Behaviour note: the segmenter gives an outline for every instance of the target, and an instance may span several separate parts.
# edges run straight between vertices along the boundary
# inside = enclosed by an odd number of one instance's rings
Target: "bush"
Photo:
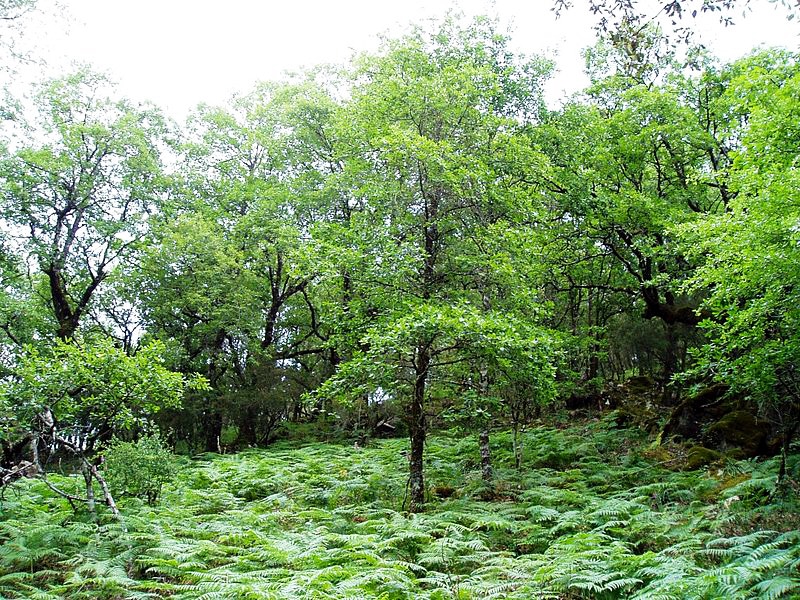
[[[155,505],[163,485],[174,477],[176,470],[175,457],[157,434],[140,438],[134,442],[126,442],[115,439],[109,444],[105,457],[104,469],[107,481],[115,494],[144,498],[151,505]]]

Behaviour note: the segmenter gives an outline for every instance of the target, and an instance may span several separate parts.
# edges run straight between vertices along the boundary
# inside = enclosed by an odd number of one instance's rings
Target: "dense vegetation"
[[[428,29],[416,28],[345,65],[319,68],[232,98],[226,106],[201,106],[180,126],[154,106],[116,97],[111,81],[87,68],[41,84],[33,95],[4,104],[0,160],[0,430],[3,499],[0,523],[0,595],[9,597],[430,598],[774,598],[800,595],[796,434],[800,426],[799,247],[800,66],[795,52],[762,49],[728,65],[693,47],[681,62],[656,26],[617,27],[585,52],[591,87],[555,108],[546,106],[542,90],[554,66],[546,58],[517,56],[493,20],[449,17]],[[0,16],[19,18],[34,2],[0,3]]]
[[[800,591],[797,570],[800,557],[797,504],[762,504],[774,490],[774,462],[730,462],[712,474],[667,470],[679,458],[648,446],[641,433],[618,428],[609,418],[574,424],[568,428],[541,425],[524,436],[523,469],[514,470],[510,435],[498,435],[493,446],[497,460],[498,491],[487,501],[473,439],[432,436],[427,449],[432,501],[424,514],[409,515],[403,507],[407,491],[402,440],[382,440],[361,449],[351,445],[279,443],[268,450],[252,450],[228,456],[206,455],[181,462],[179,475],[156,507],[130,498],[121,503],[125,524],[103,521],[99,527],[77,516],[41,483],[29,483],[4,500],[0,531],[7,541],[0,551],[0,595],[12,598],[351,598],[679,598],[683,599],[795,597]]]

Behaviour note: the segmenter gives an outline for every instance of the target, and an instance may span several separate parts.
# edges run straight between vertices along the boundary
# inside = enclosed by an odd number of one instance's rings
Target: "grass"
[[[509,434],[497,433],[493,441],[497,480],[491,495],[480,479],[477,442],[463,436],[433,435],[427,447],[426,475],[431,497],[424,514],[405,513],[406,440],[375,441],[365,448],[337,444],[275,445],[269,449],[186,460],[155,508],[132,498],[121,499],[124,522],[90,523],[87,515],[76,515],[39,482],[30,481],[5,495],[0,521],[0,598],[152,598],[209,599],[366,598],[392,599],[553,598],[800,598],[800,519],[793,495],[777,500],[774,494],[775,461],[730,463],[710,471],[669,471],[670,461],[639,432],[616,428],[610,418],[563,428],[541,426],[525,434],[523,469],[514,471]],[[798,460],[794,456],[792,471],[797,478]],[[64,477],[61,485],[79,485]]]

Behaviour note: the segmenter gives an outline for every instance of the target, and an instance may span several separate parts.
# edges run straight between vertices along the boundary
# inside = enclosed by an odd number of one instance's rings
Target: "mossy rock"
[[[602,397],[599,393],[595,394],[578,395],[574,394],[565,399],[565,406],[568,410],[597,409],[601,409],[603,405]]]
[[[711,425],[708,429],[708,435],[710,439],[715,441],[723,449],[731,449],[731,455],[735,458],[744,458],[757,456],[763,448],[769,431],[769,426],[765,423],[759,421],[750,411],[738,410],[727,414]]]
[[[684,464],[684,470],[695,470],[708,465],[722,460],[724,457],[723,453],[701,446],[693,446],[688,450],[686,460]]]
[[[654,391],[655,386],[655,382],[651,377],[645,376],[633,376],[626,382],[625,386],[632,394],[643,394]]]
[[[716,384],[703,389],[697,393],[684,399],[674,410],[662,431],[664,437],[675,437],[683,439],[701,439],[703,428],[737,407],[729,406],[729,401],[725,397],[729,390],[727,386]]]
[[[722,498],[722,494],[727,490],[751,478],[751,474],[737,474],[739,475],[727,476],[723,476],[715,486],[702,489],[698,494],[699,498],[706,502],[719,502]]]
[[[674,471],[683,469],[686,456],[686,450],[684,446],[667,442],[669,443],[660,443],[654,444],[647,448],[641,455],[648,460],[656,463],[661,467]]]
[[[645,430],[651,433],[655,433],[658,431],[660,415],[654,410],[646,405],[630,403],[619,407],[613,414],[614,421],[618,427],[622,428],[627,427],[637,427]]]

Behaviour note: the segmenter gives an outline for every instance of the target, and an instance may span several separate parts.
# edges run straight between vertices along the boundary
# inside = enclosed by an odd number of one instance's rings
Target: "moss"
[[[737,474],[739,475],[728,476],[724,476],[719,480],[718,484],[710,488],[704,490],[698,493],[698,497],[705,502],[717,502],[721,500],[723,492],[751,478],[750,474]]]
[[[622,428],[636,427],[643,430],[653,433],[658,432],[659,424],[659,414],[644,404],[637,404],[632,402],[622,406],[612,413],[617,427]]]
[[[714,385],[703,389],[693,395],[687,397],[679,406],[674,409],[662,431],[665,437],[675,437],[683,439],[700,439],[702,428],[737,407],[728,406],[729,402],[724,398],[729,388],[721,385]]]
[[[673,471],[683,470],[686,458],[686,447],[680,444],[669,442],[660,443],[656,442],[649,447],[641,454],[646,459],[654,463],[658,466]]]
[[[717,451],[701,446],[693,446],[688,450],[686,460],[684,466],[684,470],[695,470],[723,459],[723,454]]]
[[[727,414],[713,424],[708,429],[708,435],[724,448],[733,447],[734,449],[731,453],[735,458],[756,457],[763,445],[768,432],[768,426],[758,421],[750,411],[738,410]]]
[[[751,479],[751,475],[746,473],[740,474],[726,477],[720,481],[717,487],[717,491],[721,492],[731,488],[747,480]]]
[[[649,448],[642,453],[644,457],[660,463],[666,463],[674,459],[674,457],[667,447],[660,445]]]

